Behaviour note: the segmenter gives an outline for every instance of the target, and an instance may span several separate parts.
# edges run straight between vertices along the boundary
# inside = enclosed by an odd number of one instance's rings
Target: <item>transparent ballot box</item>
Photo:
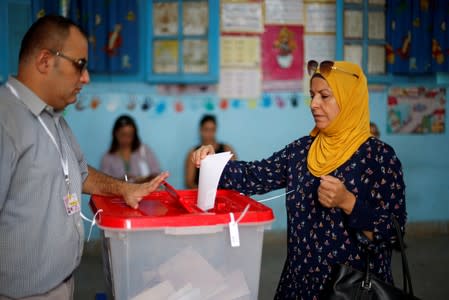
[[[107,265],[115,299],[131,299],[135,300],[152,299],[188,300],[211,299],[217,300],[248,299],[257,299],[258,294],[262,249],[264,230],[270,228],[275,216],[270,208],[252,199],[237,192],[228,190],[217,190],[214,208],[203,213],[196,205],[197,190],[175,190],[166,183],[166,189],[151,193],[140,202],[138,210],[130,208],[119,198],[92,196],[90,203],[91,209],[95,213],[101,209],[97,216],[97,224],[103,231]]]

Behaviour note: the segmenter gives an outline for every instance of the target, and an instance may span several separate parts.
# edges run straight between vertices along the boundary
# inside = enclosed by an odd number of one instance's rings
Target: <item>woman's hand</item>
[[[320,185],[318,189],[318,199],[321,204],[326,207],[338,207],[342,209],[347,215],[351,214],[355,204],[356,200],[355,195],[346,189],[345,185],[337,178],[329,175],[325,175],[320,177]],[[363,230],[363,232],[369,240],[373,240],[374,236],[372,231]]]
[[[324,175],[320,177],[320,184],[318,190],[318,199],[320,203],[324,206],[329,208],[336,207],[341,208],[345,213],[349,215],[352,211],[354,207],[356,199],[354,194],[347,190],[345,186],[342,181],[335,177],[328,175]]]
[[[215,151],[213,146],[211,145],[204,145],[192,153],[192,158],[191,156],[192,161],[197,168],[199,168],[201,160],[205,158],[206,156],[211,154],[215,154]]]

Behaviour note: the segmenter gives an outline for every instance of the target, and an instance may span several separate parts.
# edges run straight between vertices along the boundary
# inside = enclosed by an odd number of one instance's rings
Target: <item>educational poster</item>
[[[202,35],[207,34],[209,18],[209,11],[207,2],[184,2],[183,5],[183,35]]]
[[[308,33],[336,33],[336,7],[335,3],[306,3],[305,6],[306,19],[305,24],[305,31]]]
[[[304,23],[303,14],[304,16],[303,0],[265,0],[265,24],[278,24],[303,25]]]
[[[345,61],[349,61],[359,65],[360,66],[362,66],[362,60],[363,50],[362,45],[354,44],[348,44],[344,45],[344,59]]]
[[[260,67],[260,36],[236,36],[221,36],[220,45],[220,67]]]
[[[173,35],[178,33],[178,3],[153,3],[153,27],[154,35]]]
[[[386,29],[385,25],[386,17],[385,12],[381,11],[382,12],[370,12],[368,15],[368,37],[369,39],[373,39],[384,40],[385,38],[385,33]]]
[[[263,32],[263,22],[262,3],[256,2],[250,2],[237,3],[225,2],[221,4],[221,32],[254,33],[259,33]]]
[[[368,47],[368,55],[367,60],[368,64],[367,69],[368,67],[368,74],[385,74],[386,66],[385,61],[385,47],[382,45],[371,45],[369,46]]]
[[[304,60],[303,37],[304,30],[303,26],[285,25],[267,25],[262,36],[262,55],[263,77],[263,87],[265,91],[276,90],[294,90],[299,91],[303,89],[302,84],[304,69]]]
[[[220,82],[218,88],[218,93],[220,98],[235,99],[256,99],[260,98],[261,94],[261,73],[259,69],[244,68],[240,69],[233,68],[231,69],[221,68],[220,75]]]
[[[153,68],[154,73],[174,73],[178,71],[178,41],[174,40],[162,40],[158,41],[154,41],[153,58],[154,63]]]
[[[185,73],[207,73],[209,68],[208,65],[208,40],[192,39],[185,39],[183,42],[183,67]]]
[[[319,62],[326,60],[335,60],[335,48],[336,44],[335,39],[336,39],[334,35],[313,35],[307,34],[304,38],[304,46],[305,64],[310,60],[315,60]]]
[[[445,118],[446,96],[446,88],[440,88],[410,87],[406,88],[396,87],[389,90],[388,101],[387,132],[395,134],[436,134],[445,132]]]
[[[307,73],[307,62],[310,60],[316,60],[317,62],[321,62],[327,60],[335,61],[335,48],[336,44],[335,39],[335,35],[323,34],[306,34],[304,37],[304,64],[303,69],[304,71],[303,90],[308,92],[310,85],[309,81],[310,77]]]
[[[363,38],[363,13],[362,11],[354,10],[345,10],[344,13],[344,38],[349,39],[359,39]]]

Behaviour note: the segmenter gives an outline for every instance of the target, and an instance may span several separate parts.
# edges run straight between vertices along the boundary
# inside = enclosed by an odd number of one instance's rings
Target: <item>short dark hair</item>
[[[204,115],[200,121],[200,128],[202,128],[205,123],[210,121],[214,123],[216,126],[217,124],[216,118],[215,116],[210,114],[205,114],[207,115]]]
[[[31,56],[35,50],[47,49],[60,50],[68,37],[70,28],[73,27],[77,28],[87,39],[86,35],[80,27],[71,20],[65,17],[57,15],[47,15],[40,18],[35,22],[31,26],[25,34],[22,40],[19,55],[19,63]]]
[[[127,115],[122,115],[117,118],[117,119],[114,124],[112,134],[112,142],[109,151],[109,153],[114,153],[119,149],[119,145],[118,141],[116,137],[116,134],[118,130],[125,126],[132,126],[134,129],[134,135],[131,147],[132,152],[136,151],[140,146],[141,142],[138,135],[138,130],[136,124],[134,120],[131,116]]]

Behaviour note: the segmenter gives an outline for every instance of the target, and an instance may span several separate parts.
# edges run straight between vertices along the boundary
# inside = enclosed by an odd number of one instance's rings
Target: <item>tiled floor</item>
[[[406,242],[408,246],[407,253],[411,270],[414,290],[416,295],[422,299],[437,300],[445,300],[449,299],[449,235],[434,235],[432,236],[406,236]],[[272,300],[283,265],[285,257],[285,237],[283,233],[266,231],[264,241],[259,293],[259,300]],[[81,265],[76,273],[76,285],[75,300],[95,299],[95,295],[104,291],[103,275],[102,271],[101,258],[97,253],[99,251],[86,251]],[[400,267],[400,257],[395,255],[393,262],[393,271],[397,282],[400,286],[402,283]]]

